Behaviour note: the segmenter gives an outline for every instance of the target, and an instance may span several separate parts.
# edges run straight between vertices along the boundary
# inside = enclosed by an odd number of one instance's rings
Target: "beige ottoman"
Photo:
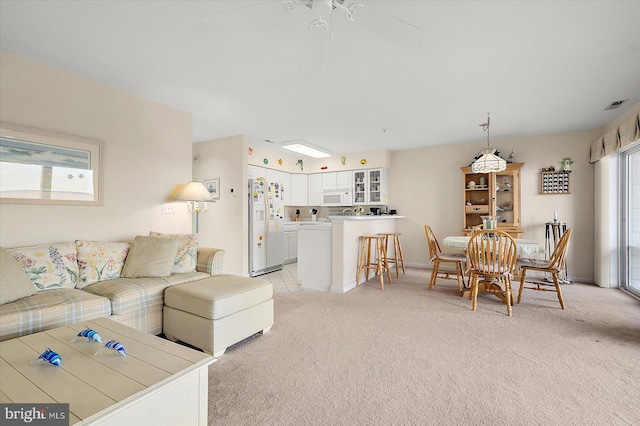
[[[274,321],[273,288],[271,282],[231,275],[219,275],[209,278],[166,288],[164,297],[163,330],[166,337],[174,341],[179,340],[202,349],[207,353],[216,356],[222,355],[228,347],[260,331],[264,333],[269,331]]]

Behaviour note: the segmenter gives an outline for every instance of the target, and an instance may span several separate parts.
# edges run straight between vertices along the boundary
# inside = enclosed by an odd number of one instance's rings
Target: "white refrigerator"
[[[284,238],[284,215],[283,186],[277,182],[267,182],[265,178],[249,179],[249,275],[253,277],[283,268],[285,239]]]

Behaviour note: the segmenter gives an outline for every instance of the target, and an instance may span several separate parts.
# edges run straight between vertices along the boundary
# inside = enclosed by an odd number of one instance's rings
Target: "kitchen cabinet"
[[[326,172],[322,173],[322,190],[346,189],[350,189],[352,186],[352,173],[353,173],[350,169],[349,171],[331,172]]]
[[[308,174],[308,205],[313,206],[320,206],[322,199],[323,177],[324,173],[318,173],[314,174]]]
[[[336,181],[337,189],[351,189],[352,187],[353,172],[351,170],[347,171],[344,171],[336,172]]]
[[[248,165],[248,171],[249,179],[267,178],[267,169],[265,168],[252,165]]]
[[[520,203],[521,197],[521,183],[520,170],[524,163],[509,163],[506,170],[500,172],[484,174],[473,173],[470,167],[461,167],[464,177],[464,216],[463,231],[466,235],[470,235],[475,227],[482,224],[482,215],[498,215],[498,228],[507,232],[516,238],[520,238],[524,232],[522,228]]]
[[[286,264],[293,263],[297,261],[298,251],[298,233],[299,223],[285,223],[284,227],[285,243],[285,256],[284,263]]]
[[[293,206],[304,206],[308,205],[308,175],[304,174],[299,174],[291,174],[291,200],[290,204]]]
[[[388,202],[388,173],[386,168],[358,170],[353,171],[353,181],[354,189],[353,194],[354,204],[367,205],[386,205]]]

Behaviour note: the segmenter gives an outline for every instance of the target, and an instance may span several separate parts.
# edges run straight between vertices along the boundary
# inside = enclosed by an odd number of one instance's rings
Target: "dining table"
[[[517,255],[520,257],[528,257],[545,253],[544,244],[534,240],[524,239],[514,239],[517,247]],[[447,236],[442,241],[444,246],[455,249],[466,251],[471,236]],[[485,287],[498,285],[493,282],[484,282],[479,285],[478,291],[480,292],[485,291]],[[461,296],[470,299],[471,297],[471,289],[469,283],[468,287],[464,288]],[[506,302],[505,295],[495,294],[497,297]],[[519,273],[516,269],[515,276],[519,276]],[[464,272],[467,274],[468,270]]]
[[[534,240],[524,239],[514,239],[516,244],[518,256],[525,257],[532,256],[538,254],[544,254],[545,252],[544,244]],[[468,243],[471,237],[469,236],[448,236],[443,239],[443,245],[450,248],[466,251]]]

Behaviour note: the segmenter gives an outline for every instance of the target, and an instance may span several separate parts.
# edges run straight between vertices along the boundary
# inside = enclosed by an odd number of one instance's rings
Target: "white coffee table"
[[[100,318],[0,342],[0,401],[6,403],[70,403],[70,424],[95,425],[151,424],[156,425],[207,425],[208,368],[216,359],[206,354],[134,329],[105,318]],[[59,353],[63,359],[61,367],[30,363],[48,347]],[[86,325],[102,334],[103,343],[70,342]],[[95,352],[109,339],[114,339],[125,345],[127,356],[123,357],[113,352],[95,356]]]

